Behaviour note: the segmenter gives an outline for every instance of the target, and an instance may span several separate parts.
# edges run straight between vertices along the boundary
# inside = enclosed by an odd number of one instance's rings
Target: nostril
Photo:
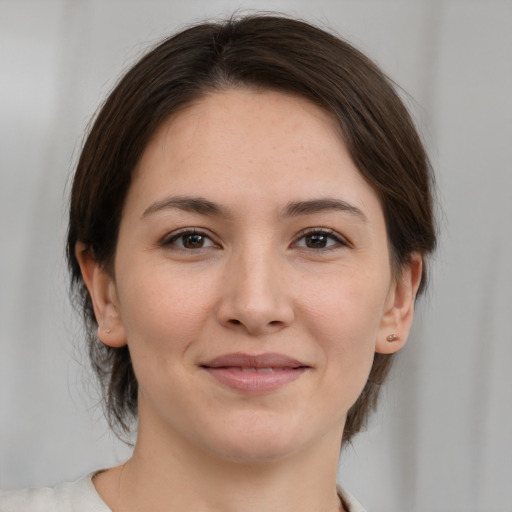
[[[242,322],[236,319],[230,319],[228,322],[233,325],[241,325],[242,323]],[[269,322],[268,325],[277,326],[282,324],[282,322],[278,320],[274,320]]]

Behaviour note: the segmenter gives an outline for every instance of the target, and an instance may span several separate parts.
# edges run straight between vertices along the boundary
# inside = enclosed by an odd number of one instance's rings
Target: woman
[[[436,245],[428,159],[406,110],[384,75],[364,56],[341,39],[303,22],[274,16],[251,16],[192,27],[161,43],[124,76],[102,107],[85,143],[73,182],[67,250],[72,280],[88,326],[90,355],[105,392],[106,411],[114,429],[127,431],[137,419],[137,439],[133,455],[124,465],[98,472],[58,488],[7,494],[0,501],[3,510],[80,510],[357,511],[363,509],[346,491],[335,488],[339,448],[363,427],[390,367],[392,355],[404,346],[412,323],[415,299],[425,286],[426,258]]]

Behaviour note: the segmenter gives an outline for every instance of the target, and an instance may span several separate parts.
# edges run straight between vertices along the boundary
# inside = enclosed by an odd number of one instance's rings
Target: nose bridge
[[[224,319],[231,324],[242,324],[251,332],[263,331],[288,324],[293,317],[293,309],[288,292],[284,284],[285,261],[269,239],[265,241],[259,240],[248,241],[234,251],[230,262],[228,266],[225,285],[227,289],[224,298]]]
[[[271,244],[265,244],[265,246],[250,250],[241,252],[238,258],[239,266],[239,271],[237,287],[237,293],[240,299],[244,299],[247,304],[260,304],[260,307],[276,299],[276,293],[279,289],[277,280],[279,280],[279,268],[278,259],[269,246]]]

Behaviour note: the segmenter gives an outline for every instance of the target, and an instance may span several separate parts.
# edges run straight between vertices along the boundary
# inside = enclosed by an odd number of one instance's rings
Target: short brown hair
[[[130,420],[137,416],[138,386],[127,347],[114,348],[103,345],[95,334],[97,326],[90,297],[84,284],[75,254],[76,242],[83,241],[99,264],[108,270],[112,268],[123,207],[134,169],[155,130],[171,115],[210,91],[236,87],[245,87],[291,93],[308,99],[329,112],[338,122],[344,142],[356,166],[378,195],[383,208],[390,244],[390,257],[393,270],[397,273],[413,253],[419,252],[424,258],[423,274],[419,292],[424,289],[427,267],[425,258],[434,248],[436,239],[432,197],[433,179],[427,155],[408,112],[395,91],[392,82],[364,55],[339,37],[302,21],[281,16],[253,15],[231,18],[224,22],[204,23],[189,28],[165,40],[148,53],[125,74],[106,100],[98,114],[86,139],[78,164],[71,191],[67,253],[72,288],[83,312],[87,332],[90,357],[103,388],[107,417],[114,430],[129,430]],[[343,440],[347,441],[364,426],[371,411],[375,408],[380,388],[389,371],[392,360],[391,355],[375,354],[369,378],[361,394],[348,413]]]

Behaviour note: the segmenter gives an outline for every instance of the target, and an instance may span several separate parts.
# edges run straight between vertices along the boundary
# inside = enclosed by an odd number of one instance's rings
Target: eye
[[[324,249],[329,249],[342,246],[347,246],[348,244],[343,238],[332,230],[320,229],[312,229],[302,234],[295,244],[296,247],[321,250]]]
[[[185,231],[181,231],[172,235],[166,239],[163,243],[164,246],[173,246],[179,249],[190,250],[204,249],[210,247],[219,247],[208,235],[202,232],[194,230],[187,230]]]

